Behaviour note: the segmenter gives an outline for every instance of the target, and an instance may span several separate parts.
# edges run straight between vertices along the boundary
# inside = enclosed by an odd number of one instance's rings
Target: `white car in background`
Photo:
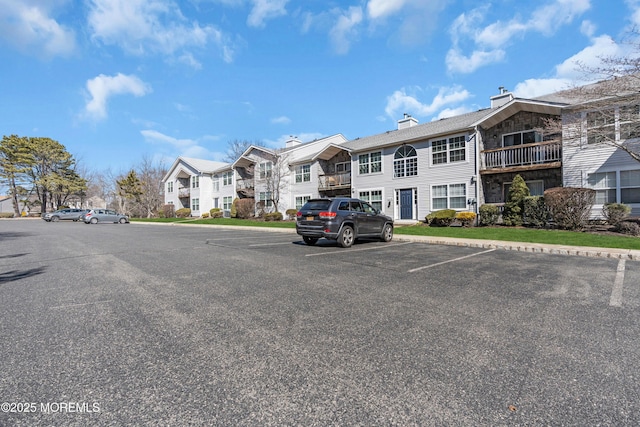
[[[82,220],[87,224],[96,224],[100,222],[117,223],[124,224],[130,222],[127,215],[117,213],[115,210],[105,209],[91,209],[86,213],[82,216]]]

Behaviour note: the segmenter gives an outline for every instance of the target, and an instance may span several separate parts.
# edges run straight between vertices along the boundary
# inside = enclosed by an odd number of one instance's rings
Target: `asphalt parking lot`
[[[361,242],[346,250],[324,240],[311,248],[294,233],[190,226],[48,223],[36,220],[0,220],[0,404],[0,425],[428,425],[640,425],[640,388],[637,369],[640,364],[640,261],[560,255],[399,241]]]

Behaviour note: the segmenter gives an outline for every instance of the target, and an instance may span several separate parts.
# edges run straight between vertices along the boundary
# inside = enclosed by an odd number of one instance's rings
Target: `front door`
[[[404,189],[400,191],[400,219],[413,219],[413,189]]]

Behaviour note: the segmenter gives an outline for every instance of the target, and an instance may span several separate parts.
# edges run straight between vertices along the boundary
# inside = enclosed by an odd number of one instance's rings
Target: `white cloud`
[[[351,40],[357,36],[357,26],[363,21],[363,13],[361,7],[350,7],[349,9],[340,13],[334,25],[329,32],[329,36],[334,47],[335,52],[339,54],[346,54],[350,50]]]
[[[367,5],[367,12],[369,17],[373,19],[383,18],[388,16],[402,9],[406,2],[406,0],[370,0]]]
[[[51,16],[51,11],[62,2],[53,0],[49,2],[32,0],[0,0],[0,38],[11,46],[24,53],[50,58],[58,56],[70,56],[76,49],[75,34],[73,30],[61,24]]]
[[[289,117],[283,116],[279,116],[281,117],[276,117],[272,119],[271,118],[271,123],[276,124],[289,124],[291,123],[291,119]]]
[[[489,6],[482,6],[457,17],[450,29],[452,46],[447,57],[447,66],[449,71],[465,73],[497,61],[502,61],[506,54],[505,48],[519,37],[523,37],[527,32],[534,32],[547,36],[551,36],[561,27],[570,23],[590,8],[590,0],[553,0],[533,10],[529,18],[525,21],[518,16],[513,17],[505,22],[499,20],[486,26],[483,22],[489,10]],[[462,46],[463,42],[470,42],[473,53],[464,55]],[[466,64],[462,67],[455,61],[461,61]]]
[[[85,107],[85,116],[97,120],[103,119],[107,117],[107,102],[110,97],[116,95],[131,94],[137,97],[143,96],[151,92],[151,88],[145,83],[137,77],[133,75],[126,75],[119,73],[114,76],[107,76],[102,74],[86,82],[86,87],[90,97]]]
[[[486,65],[503,61],[506,55],[505,51],[500,49],[489,51],[484,51],[476,50],[472,52],[470,56],[465,56],[457,49],[450,49],[447,53],[445,61],[447,68],[450,72],[463,73],[469,73],[473,72],[479,68]]]
[[[200,140],[218,140],[218,137],[206,136],[199,139],[182,138],[178,138],[167,135],[155,130],[148,129],[140,131],[146,142],[159,146],[163,146],[168,147],[166,157],[173,160],[178,156],[206,159],[221,161],[225,157],[225,153],[211,151],[200,143]]]
[[[470,93],[458,85],[453,87],[441,87],[437,93],[429,104],[422,103],[418,98],[418,92],[422,92],[422,88],[404,88],[397,90],[387,98],[387,104],[385,110],[386,114],[393,119],[397,119],[401,114],[406,113],[416,116],[424,117],[431,115],[449,105],[460,103],[466,100],[470,97]]]
[[[265,26],[265,21],[269,19],[273,19],[287,14],[286,6],[289,0],[251,0],[253,7],[247,19],[247,24],[252,27],[261,28]]]
[[[530,98],[539,96],[567,89],[576,84],[584,84],[601,79],[603,76],[590,76],[585,74],[585,70],[603,68],[602,59],[610,57],[623,57],[625,54],[620,45],[616,44],[610,36],[606,35],[602,35],[592,39],[591,44],[579,52],[570,57],[555,67],[555,72],[553,76],[549,78],[535,79],[529,79],[517,84],[513,92],[519,97]]]
[[[103,43],[117,45],[130,54],[141,55],[149,53],[171,55],[178,54],[181,61],[199,69],[200,63],[193,58],[189,49],[205,49],[209,42],[214,42],[222,52],[224,61],[230,62],[233,58],[234,44],[218,29],[210,25],[202,26],[195,21],[189,22],[183,15],[178,5],[172,1],[150,0],[90,0],[88,20],[93,39]]]

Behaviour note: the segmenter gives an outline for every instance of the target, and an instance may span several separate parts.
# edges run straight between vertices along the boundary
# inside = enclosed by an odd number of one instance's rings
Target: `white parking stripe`
[[[259,244],[253,244],[247,246],[249,247],[257,247],[266,246],[285,245],[290,245],[295,243],[290,240],[289,241],[283,242],[275,242]]]
[[[369,250],[381,249],[395,247],[410,244],[414,242],[404,242],[406,243],[391,244],[381,245],[358,249],[349,249],[346,251],[336,251],[317,253],[310,254],[304,255],[307,257],[315,256],[330,255],[338,254],[345,255],[345,253],[350,253]]]
[[[620,259],[617,268],[616,275],[610,299],[610,306],[619,307],[622,305],[623,282],[624,282],[625,266],[626,264],[625,259]]]
[[[462,260],[468,258],[487,253],[495,251],[497,249],[490,249],[488,250],[469,255],[437,263],[412,269],[408,270],[409,274],[410,273],[430,268],[445,264]]]

